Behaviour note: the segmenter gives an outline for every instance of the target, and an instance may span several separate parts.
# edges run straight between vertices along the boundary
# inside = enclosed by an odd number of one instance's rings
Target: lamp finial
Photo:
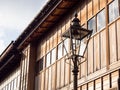
[[[76,11],[75,15],[76,19],[78,15]]]

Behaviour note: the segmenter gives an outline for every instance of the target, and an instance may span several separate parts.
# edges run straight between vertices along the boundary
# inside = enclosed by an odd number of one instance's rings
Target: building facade
[[[0,90],[73,90],[73,75],[72,73],[73,65],[72,61],[67,59],[67,55],[66,51],[69,52],[70,44],[70,39],[63,39],[61,36],[65,31],[69,29],[71,21],[74,17],[75,12],[78,12],[78,17],[80,21],[81,26],[85,28],[93,31],[92,35],[89,42],[88,47],[85,53],[85,57],[80,60],[81,64],[79,65],[78,84],[78,90],[118,90],[119,85],[120,69],[120,11],[120,0],[50,0],[43,8],[33,21],[24,31],[18,38],[16,41],[12,42],[0,56]],[[64,45],[67,49],[65,51]]]

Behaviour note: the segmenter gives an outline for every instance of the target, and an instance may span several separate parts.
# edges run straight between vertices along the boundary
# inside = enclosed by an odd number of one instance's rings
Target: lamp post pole
[[[76,55],[74,58],[73,56],[73,63],[74,67],[72,71],[73,73],[73,79],[74,77],[73,82],[74,83],[73,86],[74,90],[77,90],[77,78],[79,70],[78,72],[78,70],[77,57]]]
[[[118,90],[120,90],[120,76],[118,79]]]

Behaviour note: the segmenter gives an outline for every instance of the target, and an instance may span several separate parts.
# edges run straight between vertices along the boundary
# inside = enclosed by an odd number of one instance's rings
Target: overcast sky
[[[40,11],[43,7],[48,1],[49,0],[0,0],[0,55],[9,44],[12,40],[16,40],[16,39],[23,31],[34,18]]]

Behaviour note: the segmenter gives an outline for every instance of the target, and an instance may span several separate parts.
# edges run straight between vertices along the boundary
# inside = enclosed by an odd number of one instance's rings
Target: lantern
[[[71,39],[70,40],[70,53],[71,57],[76,56],[80,57],[84,57],[84,54],[88,44],[90,37],[92,34],[92,30],[88,30],[84,28],[81,27],[79,23],[80,22],[78,18],[77,19],[77,14],[75,14],[75,18],[73,19],[72,24],[71,24],[69,29],[64,33],[63,33],[62,37],[67,38]]]

